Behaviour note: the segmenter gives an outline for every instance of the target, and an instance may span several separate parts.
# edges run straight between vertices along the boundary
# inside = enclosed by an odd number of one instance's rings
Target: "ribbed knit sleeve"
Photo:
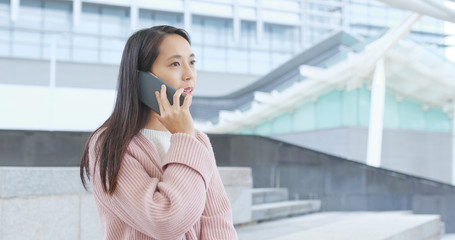
[[[92,179],[93,190],[96,201],[112,214],[136,230],[155,239],[168,240],[182,239],[186,233],[199,221],[206,205],[207,190],[213,175],[216,170],[216,166],[213,154],[207,148],[206,143],[202,143],[201,139],[182,133],[172,134],[170,147],[167,155],[162,161],[162,176],[158,177],[150,176],[137,157],[144,154],[140,146],[133,143],[129,146],[128,151],[123,160],[118,177],[117,188],[112,196],[104,193],[99,178],[99,171],[95,171],[95,175]]]
[[[201,233],[200,240],[210,240],[214,239],[221,240],[236,240],[238,237],[235,229],[233,223],[231,206],[218,171],[215,171],[210,182],[210,186],[207,192],[207,196],[205,209],[201,218]],[[200,142],[204,144],[214,158],[214,154],[212,146],[208,137],[204,133],[197,131],[196,137]]]
[[[214,239],[221,240],[234,240],[238,239],[236,231],[233,225],[232,214],[231,206],[226,193],[218,171],[213,175],[211,182],[209,190],[207,192],[207,197],[205,209],[201,218],[201,240],[210,240]]]

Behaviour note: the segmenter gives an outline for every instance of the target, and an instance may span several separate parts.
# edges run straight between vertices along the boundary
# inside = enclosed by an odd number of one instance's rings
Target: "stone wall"
[[[68,240],[85,240],[102,239],[98,217],[93,196],[83,188],[80,180],[78,167],[0,167],[0,207],[0,239],[6,240],[15,239],[22,239],[47,240],[51,239]],[[232,206],[234,222],[238,224],[251,221],[251,193],[252,180],[250,168],[218,168]]]
[[[210,135],[210,137],[219,166],[247,166],[252,168],[253,182],[253,187],[288,187],[290,199],[320,199],[322,203],[322,211],[379,211],[410,210],[418,214],[439,214],[446,227],[446,232],[455,232],[455,210],[453,206],[455,202],[455,186],[386,169],[370,167],[364,164],[297,146],[272,139],[258,136],[234,135]]]

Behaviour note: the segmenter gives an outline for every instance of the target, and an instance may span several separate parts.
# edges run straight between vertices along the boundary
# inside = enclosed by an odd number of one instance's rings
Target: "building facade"
[[[128,36],[137,29],[163,24],[168,24],[187,29],[191,33],[193,47],[199,63],[199,70],[204,71],[259,75],[265,74],[304,49],[308,48],[332,32],[342,30],[368,38],[380,33],[389,27],[397,24],[405,17],[405,11],[387,6],[378,1],[356,0],[287,0],[283,1],[269,0],[177,0],[163,1],[118,0],[114,1],[92,0],[77,0],[73,1],[55,0],[0,0],[0,57],[13,58],[50,59],[54,45],[57,61],[109,64],[118,65],[120,61],[122,50]],[[417,40],[437,50],[443,54],[447,35],[444,30],[444,22],[424,16],[414,27],[411,34]]]

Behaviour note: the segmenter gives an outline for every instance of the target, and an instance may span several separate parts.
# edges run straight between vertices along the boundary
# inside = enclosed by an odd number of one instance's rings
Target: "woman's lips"
[[[192,95],[193,93],[194,88],[192,87],[187,87],[189,88],[185,88],[183,94],[186,95]]]

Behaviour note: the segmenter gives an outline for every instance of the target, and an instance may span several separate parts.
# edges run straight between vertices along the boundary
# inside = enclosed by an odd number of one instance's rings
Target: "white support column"
[[[20,2],[20,0],[11,0],[10,5],[11,5],[10,12],[11,21],[15,22],[16,21],[19,14]]]
[[[137,3],[137,0],[131,0],[130,13],[130,28],[131,32],[134,32],[137,28],[137,24],[139,15],[139,11]]]
[[[371,91],[370,110],[370,117],[368,135],[367,158],[367,164],[371,166],[377,167],[381,167],[382,136],[383,130],[383,125],[385,94],[385,80],[384,57],[377,62]]]
[[[453,106],[452,115],[452,172],[451,170],[452,178],[452,185],[455,185],[455,99],[453,99],[452,102],[452,108]]]
[[[58,38],[57,34],[53,34],[51,38],[50,67],[50,77],[49,82],[50,92],[50,100],[51,104],[49,114],[49,118],[48,131],[54,131],[55,122],[54,118],[55,118],[54,110],[55,112],[54,104],[53,104],[56,100],[55,96],[56,70],[56,66],[57,44],[57,38]]]
[[[187,32],[191,33],[192,18],[190,8],[190,0],[184,0],[184,28]]]
[[[262,7],[261,0],[256,0],[256,14],[257,30],[256,35],[257,39],[257,43],[261,43],[262,41],[263,33],[263,29],[264,23],[263,25],[262,11]]]
[[[56,63],[57,45],[57,35],[55,34],[53,34],[51,40],[50,65],[50,76],[49,85],[51,88],[55,88],[56,76]]]
[[[237,42],[240,40],[241,24],[239,14],[239,5],[238,0],[233,0],[233,27],[234,41]]]
[[[82,10],[82,1],[80,0],[73,0],[73,27],[77,27],[79,25],[81,12]]]

